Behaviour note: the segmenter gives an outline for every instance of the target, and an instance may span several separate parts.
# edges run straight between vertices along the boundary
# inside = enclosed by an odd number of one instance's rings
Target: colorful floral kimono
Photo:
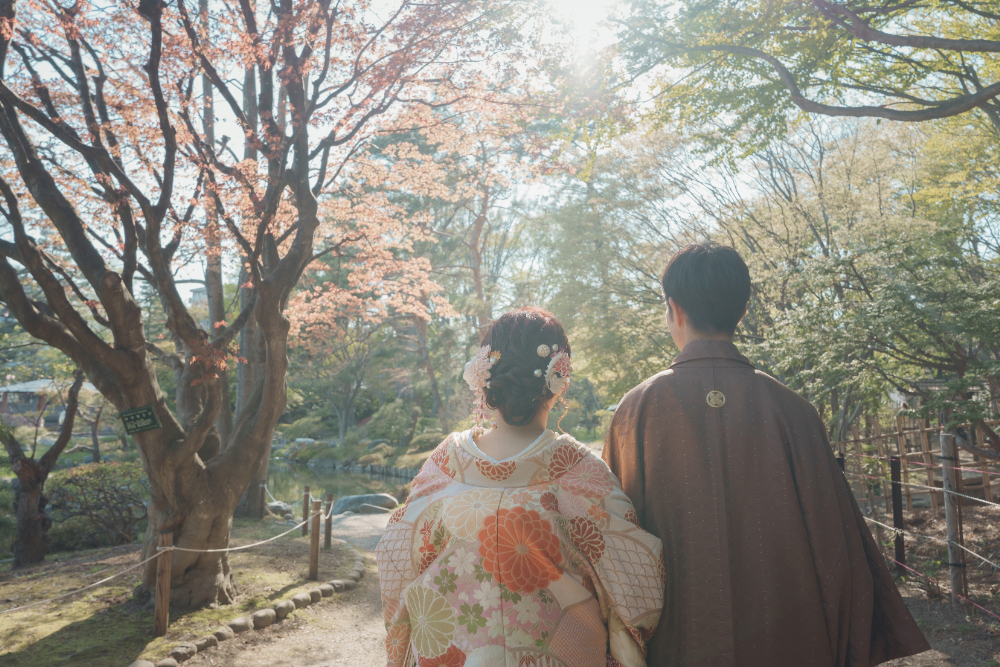
[[[533,445],[512,460],[497,463],[478,451],[469,432],[451,434],[435,451],[413,483],[408,502],[391,516],[377,553],[387,637],[388,667],[592,667],[645,665],[644,645],[657,625],[662,605],[664,576],[660,540],[639,528],[634,508],[603,461],[570,436],[546,431]]]

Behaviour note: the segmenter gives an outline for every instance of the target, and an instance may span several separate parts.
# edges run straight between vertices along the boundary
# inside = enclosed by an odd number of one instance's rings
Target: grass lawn
[[[307,581],[309,541],[298,532],[257,548],[230,554],[230,562],[238,592],[237,600],[229,606],[183,612],[171,610],[170,627],[165,638],[152,637],[153,606],[131,599],[132,592],[141,581],[141,568],[85,593],[60,601],[0,616],[0,664],[9,667],[46,667],[63,664],[93,667],[123,667],[140,658],[158,662],[174,644],[203,636],[238,615],[249,613],[334,578],[342,577],[353,568],[353,554],[335,544],[331,551],[321,551],[319,582]],[[7,569],[0,572],[0,611],[60,595],[111,575],[139,562],[139,544],[51,555],[44,564],[14,572]],[[231,546],[248,544],[288,530],[289,525],[270,519],[262,521],[235,519]]]

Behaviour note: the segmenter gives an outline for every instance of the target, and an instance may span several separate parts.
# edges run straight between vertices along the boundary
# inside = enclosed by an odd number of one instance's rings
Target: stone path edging
[[[249,617],[245,616],[236,617],[226,625],[219,628],[211,634],[191,642],[181,642],[170,650],[168,656],[156,663],[145,660],[134,661],[127,667],[176,667],[181,663],[208,649],[241,633],[251,630],[261,630],[288,617],[294,610],[312,605],[335,594],[355,589],[359,580],[364,577],[365,569],[361,553],[352,545],[342,540],[331,540],[335,543],[346,546],[354,556],[353,568],[346,579],[336,579],[320,585],[306,593],[299,593],[287,599],[276,602],[270,607],[255,611]]]

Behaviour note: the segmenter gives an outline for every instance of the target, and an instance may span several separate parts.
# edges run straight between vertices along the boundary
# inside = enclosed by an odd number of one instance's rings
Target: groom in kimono
[[[733,344],[734,332],[745,313],[751,290],[749,270],[735,249],[711,245],[691,245],[679,251],[669,262],[662,279],[669,331],[680,352],[670,367],[631,390],[617,407],[602,455],[634,504],[641,526],[662,540],[666,573],[665,604],[659,625],[648,644],[647,665],[653,667],[865,667],[930,649],[903,602],[831,450],[825,425],[809,402],[755,367]]]

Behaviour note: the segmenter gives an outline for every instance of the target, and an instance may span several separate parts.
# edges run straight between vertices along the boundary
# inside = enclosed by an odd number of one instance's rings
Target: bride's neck
[[[483,434],[475,438],[476,445],[484,453],[496,460],[504,460],[517,455],[537,439],[545,431],[551,406],[543,406],[531,421],[524,425],[518,426],[507,424],[498,413],[497,418],[497,426]]]

